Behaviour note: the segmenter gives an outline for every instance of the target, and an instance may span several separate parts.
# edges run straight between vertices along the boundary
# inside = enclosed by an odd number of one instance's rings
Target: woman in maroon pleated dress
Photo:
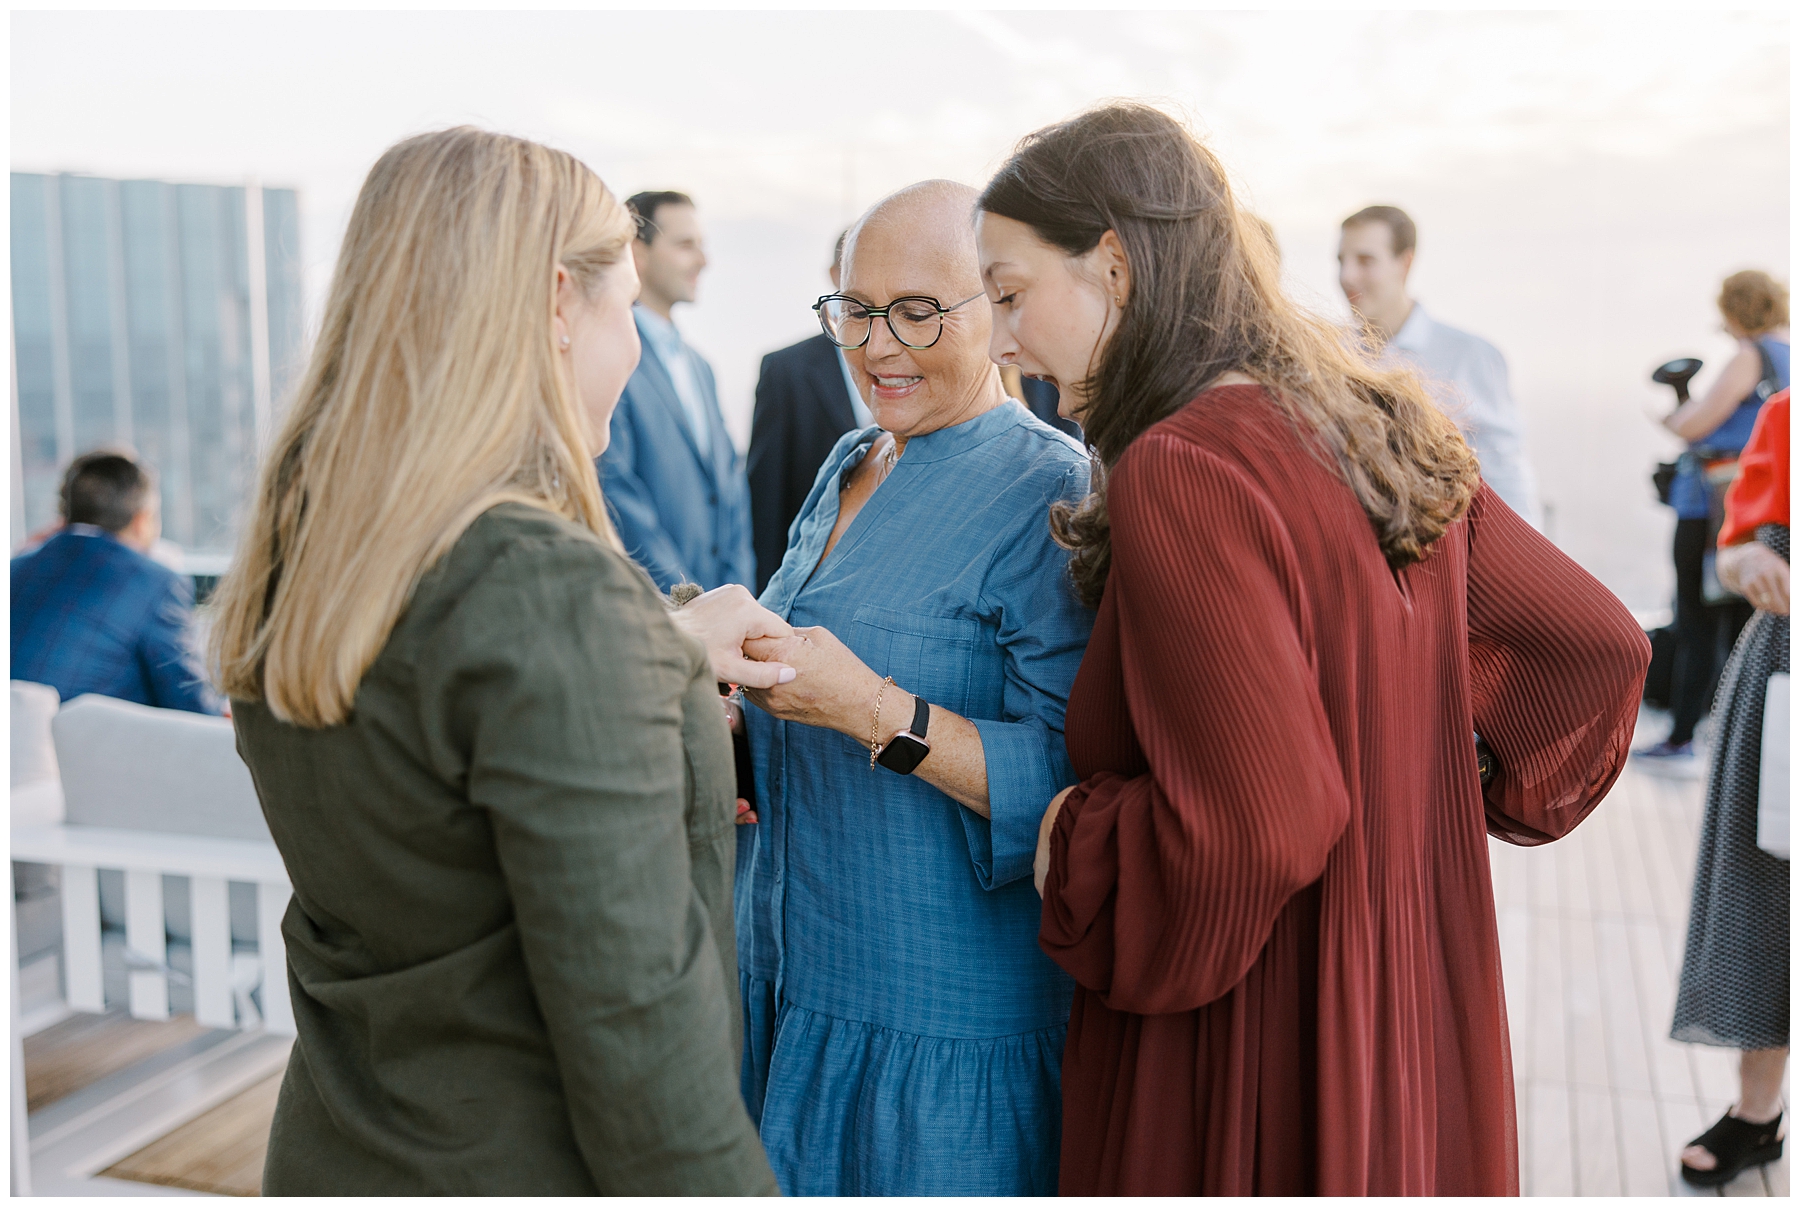
[[[1518,1192],[1514,1103],[1486,834],[1528,846],[1567,835],[1606,793],[1624,763],[1649,649],[1622,604],[1483,487],[1473,454],[1411,375],[1369,363],[1343,333],[1284,299],[1269,246],[1234,203],[1220,164],[1179,125],[1149,107],[1112,104],[1028,137],[983,193],[976,224],[995,322],[995,359],[1056,383],[1105,470],[1084,506],[1052,517],[1098,620],[1067,713],[1067,742],[1080,782],[1049,804],[1039,854],[1043,948],[1078,980],[1063,1068],[1063,1194],[1505,1194]],[[1498,756],[1498,773],[1482,787],[1473,733]]]

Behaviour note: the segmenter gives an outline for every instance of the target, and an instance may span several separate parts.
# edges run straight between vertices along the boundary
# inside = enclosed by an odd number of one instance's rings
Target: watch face
[[[929,744],[907,733],[899,733],[882,749],[877,761],[882,765],[900,774],[910,774],[929,753]]]

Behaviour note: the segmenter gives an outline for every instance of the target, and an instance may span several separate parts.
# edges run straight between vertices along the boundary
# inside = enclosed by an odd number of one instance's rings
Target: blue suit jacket
[[[685,347],[704,397],[711,434],[709,456],[701,455],[667,370],[645,338],[641,362],[626,387],[611,422],[610,445],[597,463],[607,507],[628,554],[647,570],[663,591],[686,579],[709,589],[729,583],[753,586],[755,579],[748,492],[742,461],[723,423],[711,368],[700,355]]]
[[[205,713],[218,712],[186,640],[193,598],[190,581],[99,530],[84,528],[60,532],[37,548],[11,560],[11,678],[53,685],[65,701],[80,694],[94,693],[148,705]]]

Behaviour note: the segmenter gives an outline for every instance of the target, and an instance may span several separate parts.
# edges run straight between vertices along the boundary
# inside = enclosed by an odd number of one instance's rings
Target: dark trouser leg
[[[1673,548],[1676,588],[1675,626],[1676,646],[1672,670],[1671,708],[1674,724],[1668,740],[1676,745],[1690,741],[1698,721],[1708,710],[1717,676],[1718,610],[1705,606],[1702,594],[1702,570],[1708,524],[1705,519],[1680,519],[1676,525]]]

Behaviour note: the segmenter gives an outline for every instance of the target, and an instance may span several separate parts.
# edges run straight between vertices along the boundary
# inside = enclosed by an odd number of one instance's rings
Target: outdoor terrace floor
[[[1717,1194],[1688,1187],[1678,1176],[1679,1149],[1722,1114],[1736,1098],[1736,1052],[1674,1042],[1668,1036],[1681,964],[1704,786],[1702,779],[1651,774],[1632,762],[1609,796],[1571,836],[1535,849],[1489,841],[1517,1088],[1522,1193],[1526,1195],[1643,1196]],[[1763,1170],[1747,1172],[1722,1190],[1726,1196],[1788,1195],[1788,1156]]]

